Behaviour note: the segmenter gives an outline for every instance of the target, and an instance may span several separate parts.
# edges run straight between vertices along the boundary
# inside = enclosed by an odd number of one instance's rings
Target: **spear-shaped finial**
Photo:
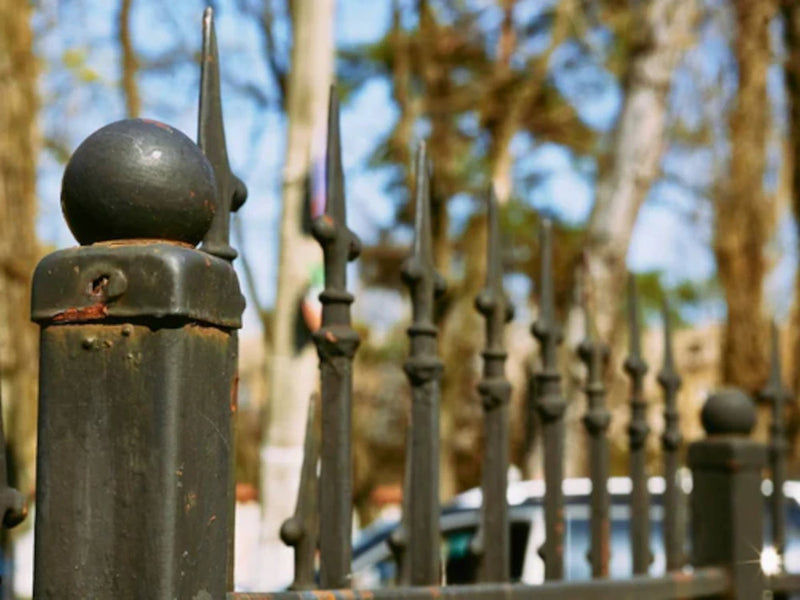
[[[667,396],[667,401],[674,400],[674,395],[681,384],[681,379],[676,370],[673,352],[672,337],[672,329],[669,302],[665,296],[662,306],[662,314],[664,333],[664,351],[663,364],[657,378],[659,383]]]
[[[417,285],[420,290],[421,296],[428,296],[427,283],[433,286],[434,294],[438,296],[445,291],[445,281],[434,267],[430,199],[431,194],[429,162],[427,156],[427,150],[425,142],[419,142],[415,158],[415,214],[414,231],[415,235],[411,254],[403,265],[403,275],[409,286]],[[429,312],[427,307],[419,306],[419,313]],[[412,300],[416,311],[418,304],[412,296]],[[418,280],[425,280],[426,283],[418,284]]]
[[[328,116],[328,126],[325,169],[326,192],[324,213],[312,222],[312,233],[325,250],[325,274],[326,288],[344,290],[346,285],[346,263],[358,257],[361,247],[359,238],[346,226],[346,209],[344,187],[344,177],[341,154],[341,141],[338,93],[334,85],[330,89]]]
[[[212,8],[206,7],[203,17],[203,35],[198,124],[198,144],[213,167],[217,188],[215,215],[211,225],[200,247],[208,253],[230,261],[236,257],[237,253],[229,244],[230,212],[238,210],[247,198],[247,189],[243,182],[232,173],[228,159],[222,113],[219,66],[219,60]]]
[[[770,400],[774,401],[778,395],[785,396],[786,392],[783,387],[779,346],[779,334],[776,322],[772,320],[770,328],[770,370],[767,387],[761,395],[768,395]]]
[[[497,203],[493,186],[490,186],[487,193],[487,264],[486,283],[484,289],[476,298],[476,309],[487,318],[488,347],[493,347],[502,342],[502,323],[510,321],[513,317],[513,307],[506,295],[503,288],[503,274],[499,219]],[[492,325],[494,311],[499,309],[500,327]]]
[[[624,364],[624,368],[631,378],[633,386],[640,395],[643,390],[643,379],[649,367],[641,356],[641,337],[639,320],[640,319],[637,287],[634,274],[629,273],[628,278],[628,315],[629,337],[629,354]]]
[[[554,293],[554,286],[552,266],[552,221],[546,218],[541,221],[540,236],[541,269],[539,303],[539,315],[532,328],[532,333],[540,342],[542,349],[542,361],[545,369],[555,369],[557,365],[557,345],[562,341],[562,331],[555,318]]]
[[[578,354],[587,369],[586,392],[590,399],[590,410],[592,405],[591,401],[596,397],[604,398],[605,393],[604,378],[605,366],[609,357],[609,346],[599,339],[596,324],[593,318],[587,302],[584,297],[583,305],[585,325],[585,336],[578,347]],[[604,429],[608,424],[608,418],[604,416],[602,424],[598,424]]]

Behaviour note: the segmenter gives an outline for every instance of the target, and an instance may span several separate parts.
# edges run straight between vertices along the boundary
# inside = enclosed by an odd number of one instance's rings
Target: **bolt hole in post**
[[[108,285],[109,281],[109,275],[102,275],[92,281],[90,293],[94,296],[99,296],[103,294]]]

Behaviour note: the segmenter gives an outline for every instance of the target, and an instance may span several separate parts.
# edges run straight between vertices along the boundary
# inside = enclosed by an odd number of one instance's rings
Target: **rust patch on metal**
[[[196,492],[192,491],[186,494],[186,501],[184,507],[185,512],[189,512],[196,507],[197,503],[197,496]]]
[[[81,321],[102,319],[108,316],[108,307],[102,303],[98,303],[82,308],[69,308],[53,316],[52,320],[55,322],[76,322]]]
[[[173,134],[173,129],[169,126],[162,122],[153,119],[149,119],[143,118],[142,121],[160,128]]]
[[[231,389],[230,406],[230,410],[231,414],[236,414],[238,407],[238,396],[239,374],[237,370],[235,375],[233,381]]]
[[[195,248],[191,244],[173,240],[168,240],[156,238],[139,238],[135,239],[128,239],[112,240],[93,243],[92,246],[118,247],[123,246],[146,246],[160,244],[168,244],[191,249]]]

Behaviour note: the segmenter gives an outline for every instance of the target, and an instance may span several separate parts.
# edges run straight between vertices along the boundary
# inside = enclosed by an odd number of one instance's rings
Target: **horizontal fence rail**
[[[495,600],[583,600],[589,598],[593,600],[668,600],[714,597],[727,594],[732,590],[730,573],[726,569],[709,567],[688,574],[678,573],[657,577],[638,576],[623,580],[597,580],[582,582],[560,582],[546,583],[536,586],[505,584],[481,584],[439,587],[411,587],[365,591],[349,590],[325,590],[305,592],[265,593],[235,593],[228,596],[229,600]]]

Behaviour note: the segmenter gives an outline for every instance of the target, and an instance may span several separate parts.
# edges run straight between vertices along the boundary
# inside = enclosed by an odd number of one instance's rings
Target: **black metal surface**
[[[692,562],[695,569],[711,565],[727,565],[731,573],[732,592],[726,597],[744,600],[761,598],[766,585],[760,563],[760,553],[763,546],[763,498],[761,491],[762,471],[766,465],[766,446],[747,438],[755,423],[756,412],[753,402],[740,390],[729,388],[713,394],[707,401],[703,411],[703,423],[708,437],[689,445],[688,462],[692,471],[693,487],[691,498]]]
[[[631,503],[631,546],[633,569],[633,574],[646,574],[651,560],[649,545],[649,495],[647,487],[646,458],[646,441],[649,431],[646,414],[647,404],[644,397],[644,376],[649,368],[641,356],[638,301],[635,277],[630,273],[628,286],[629,354],[624,363],[624,367],[631,381],[630,392],[631,419],[628,427],[630,456],[630,475],[632,484]]]
[[[0,517],[3,529],[9,529],[18,525],[26,518],[28,510],[24,496],[16,489],[9,485],[9,475],[7,461],[7,448],[3,421],[2,398],[2,392],[0,388]],[[3,560],[8,562],[8,557],[3,556]]]
[[[590,548],[587,554],[591,565],[593,577],[606,577],[609,573],[610,549],[610,523],[609,510],[610,502],[607,484],[609,469],[609,450],[607,431],[611,416],[606,406],[604,376],[609,356],[609,347],[598,339],[594,323],[587,308],[585,308],[586,336],[578,348],[578,353],[587,370],[585,390],[588,402],[587,410],[583,418],[583,423],[590,437],[589,466],[592,488],[591,493]]]
[[[771,522],[771,543],[782,558],[785,550],[787,504],[783,491],[786,479],[788,443],[786,438],[785,411],[786,404],[791,398],[791,393],[783,384],[782,380],[778,330],[774,320],[771,325],[771,350],[769,379],[766,386],[759,395],[761,400],[770,404],[772,409],[772,420],[770,424],[769,455],[769,465],[773,485],[773,489],[769,503]]]
[[[228,600],[495,600],[499,599],[512,600],[666,600],[701,598],[727,598],[727,594],[731,589],[731,578],[727,569],[716,567],[697,568],[693,573],[674,573],[659,577],[634,577],[624,580],[601,580],[578,582],[554,582],[533,586],[517,584],[482,584],[440,587],[390,588],[365,591],[349,590],[332,590],[309,592],[260,593],[236,593],[228,595]]]
[[[412,251],[402,266],[403,281],[409,288],[412,307],[412,323],[407,331],[410,341],[410,354],[403,367],[412,389],[412,400],[410,429],[410,471],[408,479],[408,518],[404,519],[407,542],[404,558],[408,572],[408,580],[411,585],[436,585],[441,581],[439,551],[440,539],[438,528],[439,512],[439,382],[443,366],[437,355],[437,329],[433,322],[435,297],[444,291],[444,281],[434,268],[430,215],[430,192],[428,166],[424,143],[421,143],[416,154],[415,235]]]
[[[232,173],[229,164],[222,113],[219,58],[213,16],[213,8],[207,7],[203,15],[203,37],[198,119],[198,144],[208,159],[213,168],[216,182],[215,207],[213,219],[203,239],[201,249],[211,254],[227,260],[233,260],[238,253],[229,245],[230,212],[238,210],[246,200],[247,189],[244,183]]]
[[[84,245],[107,240],[140,239],[162,239],[196,245],[206,233],[214,216],[215,184],[212,166],[195,143],[180,131],[157,121],[138,119],[128,119],[109,124],[89,136],[76,150],[67,164],[62,182],[61,205],[66,221],[79,243]]]
[[[480,577],[483,582],[505,582],[509,580],[510,556],[510,537],[506,491],[509,460],[509,417],[508,406],[512,388],[505,375],[505,361],[507,356],[503,341],[504,326],[513,316],[513,309],[504,291],[498,211],[493,189],[487,193],[487,266],[486,285],[476,298],[476,308],[484,316],[486,324],[486,340],[482,355],[484,360],[483,377],[477,388],[481,394],[484,413],[485,446],[482,479],[483,506],[482,511],[482,524],[476,546],[481,560]]]
[[[90,322],[105,319],[123,320],[149,316],[156,318],[179,317],[230,328],[239,328],[245,301],[240,290],[235,272],[226,261],[181,245],[154,241],[128,244],[112,243],[73,248],[57,251],[43,258],[37,266],[33,276],[32,305],[32,320],[41,323],[52,321],[62,323]]]
[[[563,478],[564,434],[563,416],[567,404],[561,393],[561,377],[558,367],[557,350],[563,338],[561,329],[555,319],[554,292],[552,269],[552,223],[547,219],[543,219],[540,233],[541,275],[539,301],[539,315],[531,330],[540,345],[541,369],[536,373],[537,385],[536,407],[542,422],[544,445],[544,468],[546,492],[545,499],[545,541],[540,551],[545,564],[545,580],[555,580],[563,578],[563,542],[564,530],[562,482]]]
[[[156,122],[126,121],[104,128],[84,142],[68,165],[62,196],[65,213],[80,243],[109,241],[56,252],[41,261],[34,274],[31,317],[41,326],[34,590],[36,598],[197,598],[222,598],[232,587],[232,544],[234,503],[232,414],[236,411],[237,335],[244,303],[231,263],[186,246],[199,242],[210,224],[217,192],[212,167],[198,147],[183,134]],[[217,137],[206,149],[217,155],[225,137]]]
[[[744,392],[736,387],[724,388],[713,394],[707,399],[701,411],[701,422],[708,435],[728,434],[749,435],[755,425],[756,419],[755,413],[752,409],[752,399]]]
[[[665,298],[662,313],[664,332],[664,356],[662,368],[658,374],[657,380],[663,391],[664,399],[664,430],[661,437],[664,465],[665,488],[663,497],[664,507],[663,534],[667,571],[680,569],[685,563],[683,514],[681,510],[682,494],[678,479],[679,453],[682,441],[677,403],[677,393],[681,385],[681,379],[675,369],[672,344],[672,333],[668,303]]]
[[[320,453],[317,426],[317,417],[319,401],[317,395],[313,394],[309,401],[302,468],[295,513],[281,525],[280,536],[283,542],[294,548],[294,579],[290,589],[295,590],[307,590],[316,588],[315,571],[315,557],[317,548],[319,528],[319,489],[317,473],[317,465]]]
[[[351,326],[350,307],[353,297],[346,289],[347,262],[356,258],[360,250],[360,240],[346,227],[346,216],[339,121],[339,104],[335,88],[331,88],[329,105],[326,165],[326,211],[312,222],[312,233],[323,249],[325,287],[319,298],[322,303],[322,327],[313,335],[320,359],[322,418],[320,487],[320,579],[322,588],[341,588],[349,586],[351,565],[352,479],[351,423],[352,419],[352,362],[359,343],[359,336]]]
[[[222,597],[228,589],[228,551],[233,493],[231,417],[236,374],[236,341],[228,331],[184,321],[165,328],[152,320],[143,319],[137,323],[113,324],[45,325],[42,330],[41,343],[34,594],[36,598],[112,598],[116,599]]]

